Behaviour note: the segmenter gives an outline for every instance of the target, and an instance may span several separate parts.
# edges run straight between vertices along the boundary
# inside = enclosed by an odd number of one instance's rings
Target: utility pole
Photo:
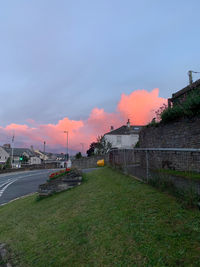
[[[82,147],[81,152],[84,153],[84,143],[80,143],[81,147]]]
[[[46,141],[44,141],[44,169],[45,167],[45,149]]]
[[[189,81],[190,86],[193,82],[192,75],[192,71],[190,70],[188,71]]]
[[[67,152],[66,156],[67,162],[69,158],[68,149],[68,131],[64,131],[65,134],[66,132],[67,138]]]
[[[13,160],[14,146],[14,137],[15,137],[13,132],[12,140],[12,144],[11,157],[11,168],[13,168]]]
[[[189,79],[189,83],[191,86],[193,82],[192,73],[200,73],[200,72],[196,72],[196,71],[189,70],[188,73]]]

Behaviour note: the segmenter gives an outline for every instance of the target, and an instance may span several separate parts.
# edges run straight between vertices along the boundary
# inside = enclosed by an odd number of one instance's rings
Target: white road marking
[[[8,179],[5,183],[1,184],[0,185],[0,189],[2,187],[11,181],[11,179]]]
[[[27,175],[26,176],[27,171],[26,173],[19,172],[21,173],[14,173],[17,174],[26,174],[22,176],[19,176],[15,178],[14,179],[10,178],[5,182],[2,184],[0,184],[0,197],[1,197],[7,188],[13,183],[21,179],[27,178],[28,177],[35,176],[43,174],[49,175],[49,173],[53,173],[51,172],[55,170],[48,170],[46,173],[45,171],[39,172],[33,173],[33,172]],[[10,174],[6,174],[5,176],[12,175],[11,172]]]
[[[13,180],[5,185],[0,191],[0,198],[2,196],[4,192],[7,188],[7,187],[16,181],[18,180],[16,179],[14,180]]]

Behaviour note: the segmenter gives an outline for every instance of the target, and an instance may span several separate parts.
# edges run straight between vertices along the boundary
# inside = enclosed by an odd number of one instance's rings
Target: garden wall
[[[101,159],[104,159],[106,164],[107,162],[108,164],[108,155],[99,155],[97,156],[85,157],[78,159],[73,160],[72,163],[72,167],[77,167],[75,168],[82,169],[93,168],[97,167],[97,161]]]
[[[141,148],[200,148],[200,117],[196,117],[191,119],[185,118],[175,121],[166,124],[162,123],[157,126],[151,126],[143,128],[140,133],[139,140],[139,144]]]

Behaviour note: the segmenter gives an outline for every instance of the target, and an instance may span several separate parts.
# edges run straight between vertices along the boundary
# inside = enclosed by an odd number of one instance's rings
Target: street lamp
[[[45,167],[45,149],[46,141],[44,141],[44,169]]]
[[[80,143],[82,149],[81,150],[82,153],[84,153],[84,143]]]
[[[13,168],[14,163],[14,159],[13,155],[14,151],[14,140],[15,136],[13,132],[12,141],[12,146],[11,150],[12,148],[11,153],[11,168]]]
[[[67,134],[67,161],[68,159],[68,131],[65,131],[63,132]]]

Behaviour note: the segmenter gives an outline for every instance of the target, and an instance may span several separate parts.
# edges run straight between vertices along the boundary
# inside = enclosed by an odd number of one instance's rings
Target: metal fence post
[[[126,174],[126,161],[125,148],[124,151],[124,171]]]
[[[146,176],[147,182],[148,184],[149,176],[149,163],[148,154],[148,150],[145,150],[146,158]]]

